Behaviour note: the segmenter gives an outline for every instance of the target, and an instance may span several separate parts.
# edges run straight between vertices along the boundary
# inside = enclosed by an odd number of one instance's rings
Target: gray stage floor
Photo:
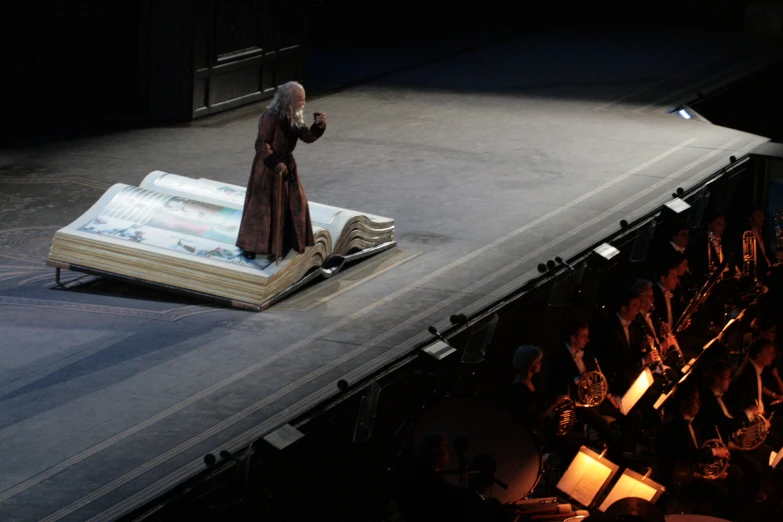
[[[215,307],[88,278],[73,282],[69,291],[54,288],[54,270],[43,265],[54,231],[81,215],[113,182],[136,183],[154,169],[245,184],[253,154],[255,117],[219,126],[200,125],[138,130],[3,152],[0,180],[0,438],[0,518],[4,520],[112,520],[201,469],[204,453],[242,445],[335,393],[337,379],[356,380],[426,338],[428,324],[444,327],[449,314],[477,310],[533,277],[537,262],[578,252],[628,220],[663,203],[675,188],[690,186],[767,139],[670,115],[665,112],[695,91],[748,72],[773,56],[759,45],[730,36],[721,39],[695,34],[659,34],[632,31],[626,34],[565,32],[533,35],[392,76],[311,102],[306,109],[328,112],[329,126],[323,141],[296,150],[308,197],[314,201],[395,217],[400,247],[259,314]]]

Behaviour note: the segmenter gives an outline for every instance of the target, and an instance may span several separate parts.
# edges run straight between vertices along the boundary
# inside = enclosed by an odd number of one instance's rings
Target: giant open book
[[[377,253],[395,245],[393,219],[310,202],[309,206],[316,245],[298,255],[294,250],[276,264],[259,255],[256,260],[250,261],[241,256],[241,250],[236,245],[246,188],[206,179],[195,179],[156,171],[149,174],[138,187],[115,183],[85,214],[55,233],[47,263],[52,266],[117,278],[197,295],[235,306],[260,311],[313,278],[334,275],[345,262]]]

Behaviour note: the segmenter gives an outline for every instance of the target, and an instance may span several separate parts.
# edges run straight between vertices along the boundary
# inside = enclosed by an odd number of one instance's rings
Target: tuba
[[[588,372],[580,378],[577,384],[577,391],[578,399],[574,405],[581,407],[595,407],[601,404],[606,397],[609,391],[608,381],[602,372],[596,358],[595,363],[596,370]]]
[[[738,430],[733,434],[730,442],[736,448],[744,451],[748,451],[756,449],[763,444],[769,432],[769,421],[761,414],[757,414],[748,425]]]
[[[698,472],[706,479],[710,480],[714,480],[720,477],[727,469],[729,462],[729,458],[724,458],[714,457],[712,461],[708,463],[699,464],[697,468]],[[715,426],[718,437],[714,439],[709,439],[702,444],[701,448],[720,448],[727,449],[721,438],[720,433],[717,426]]]

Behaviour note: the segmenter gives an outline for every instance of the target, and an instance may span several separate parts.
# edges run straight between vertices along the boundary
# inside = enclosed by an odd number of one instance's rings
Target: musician
[[[760,207],[753,207],[747,216],[748,226],[747,230],[752,231],[756,241],[756,272],[757,276],[760,280],[765,281],[772,276],[772,269],[777,257],[768,251],[769,247],[764,238],[763,231],[765,220],[765,211]]]
[[[654,306],[664,321],[668,326],[670,331],[674,331],[674,327],[683,311],[683,305],[681,300],[675,298],[674,292],[679,282],[678,267],[671,255],[669,261],[662,264],[658,270],[656,283],[653,287],[654,297]]]
[[[702,434],[713,433],[717,432],[724,443],[728,445],[732,434],[744,427],[747,423],[747,419],[743,412],[732,409],[730,405],[722,400],[731,383],[732,369],[727,362],[718,361],[711,364],[703,373],[703,387],[700,395],[701,405],[694,422],[699,428]],[[738,465],[743,472],[746,495],[750,498],[756,498],[760,489],[768,460],[772,448],[763,443],[758,449],[747,451],[736,449],[731,450],[731,463]],[[755,414],[758,409],[751,407]]]
[[[724,213],[714,213],[709,220],[704,233],[691,238],[689,253],[689,266],[702,285],[707,280],[712,270],[718,267],[732,253],[726,250],[723,240],[726,228],[726,222]],[[730,273],[730,266],[725,267],[725,273]],[[733,270],[737,270],[735,264]]]
[[[685,255],[689,245],[690,239],[690,228],[686,221],[677,221],[671,225],[668,244],[672,251]]]
[[[514,413],[534,431],[543,431],[543,422],[562,401],[564,394],[560,394],[558,398],[553,401],[549,400],[546,390],[540,386],[540,380],[539,376],[542,367],[543,353],[541,349],[535,346],[523,345],[516,350],[512,363],[516,373],[511,392],[511,406]]]
[[[732,520],[741,520],[742,508],[746,498],[742,490],[742,472],[737,466],[729,465],[724,473],[716,480],[707,480],[698,471],[698,465],[711,462],[715,458],[729,458],[729,451],[725,448],[701,448],[705,439],[713,438],[711,434],[701,435],[698,427],[693,422],[700,410],[700,395],[696,386],[687,382],[680,386],[670,401],[669,408],[673,410],[662,425],[655,439],[656,456],[655,469],[655,478],[673,492],[677,492],[683,497],[711,504],[707,509],[702,508],[697,511],[720,516],[730,515]]]
[[[773,402],[783,401],[783,380],[780,373],[781,359],[781,355],[776,345],[776,355],[775,360],[772,365],[765,367],[762,373],[762,381],[765,406],[769,406]],[[775,344],[777,333],[777,324],[767,315],[762,315],[753,319],[751,323],[751,330],[755,337],[760,337],[768,340]]]
[[[574,320],[567,323],[565,330],[565,342],[561,345],[549,350],[545,358],[547,373],[547,387],[553,395],[566,393],[575,397],[575,386],[581,377],[589,372],[596,370],[595,357],[589,345],[589,328],[587,323],[580,320]]]
[[[742,411],[748,420],[752,420],[756,414],[766,415],[763,397],[762,373],[764,368],[772,364],[775,358],[775,346],[769,339],[759,337],[753,340],[748,349],[748,356],[736,373],[726,394],[726,401],[734,411]],[[780,447],[781,438],[779,434],[780,428],[774,424],[768,436],[768,443],[774,447]]]
[[[522,345],[516,351],[513,358],[513,366],[517,373],[511,391],[511,410],[529,429],[541,437],[546,444],[552,447],[552,451],[571,458],[577,453],[582,444],[587,442],[577,435],[572,433],[567,436],[557,436],[556,432],[558,420],[554,415],[559,407],[568,400],[567,395],[561,394],[554,398],[548,397],[545,389],[540,386],[539,375],[542,367],[543,353],[540,348],[528,345]]]
[[[449,461],[448,441],[443,433],[431,432],[420,436],[417,445],[417,463],[415,469],[403,471],[397,478],[396,489],[401,508],[407,520],[413,522],[429,522],[433,521],[452,522],[473,521],[492,522],[493,518],[483,501],[474,491],[451,484],[445,481],[442,474],[447,468]]]
[[[565,343],[547,351],[547,387],[550,392],[555,395],[566,393],[573,398],[579,397],[575,387],[581,378],[594,371],[598,371],[596,359],[589,345],[589,327],[586,322],[579,320],[572,320],[566,325],[565,334]],[[617,438],[611,428],[609,423],[602,413],[615,418],[620,418],[618,399],[612,395],[610,390],[602,404],[596,407],[580,407],[576,409],[578,425],[587,424],[596,431],[600,440],[605,442],[608,450],[612,457],[619,456],[622,450],[618,444]]]
[[[631,287],[631,293],[639,297],[640,301],[640,310],[635,321],[644,335],[649,336],[662,359],[663,363],[671,369],[678,368],[684,363],[680,354],[676,339],[654,307],[655,296],[652,282],[640,278]]]

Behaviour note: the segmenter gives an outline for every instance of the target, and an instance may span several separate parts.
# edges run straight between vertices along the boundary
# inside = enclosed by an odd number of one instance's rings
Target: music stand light
[[[604,500],[600,505],[598,509],[604,512],[613,504],[617,501],[626,498],[641,498],[650,502],[655,503],[665,491],[665,487],[649,478],[651,470],[648,470],[647,474],[642,475],[629,469],[625,469]]]
[[[304,437],[303,433],[289,424],[285,424],[276,430],[264,436],[263,440],[270,444],[278,450],[282,450],[291,444]]]
[[[691,207],[688,203],[678,197],[676,197],[663,205],[663,215],[664,219],[670,219],[673,217],[678,217],[691,208]]]
[[[599,454],[583,445],[559,481],[556,487],[562,492],[585,507],[590,507],[604,490],[620,468],[604,457],[606,450]]]
[[[422,351],[431,357],[437,360],[441,360],[452,353],[453,353],[457,350],[443,341],[438,340],[434,343],[422,349]]]
[[[620,252],[618,249],[608,243],[604,243],[593,249],[590,258],[597,266],[597,268],[606,270],[615,264],[616,260],[612,261]]]
[[[645,368],[637,378],[622,398],[620,402],[620,411],[623,415],[627,415],[637,402],[644,395],[654,382],[654,379],[651,371],[649,368]]]

